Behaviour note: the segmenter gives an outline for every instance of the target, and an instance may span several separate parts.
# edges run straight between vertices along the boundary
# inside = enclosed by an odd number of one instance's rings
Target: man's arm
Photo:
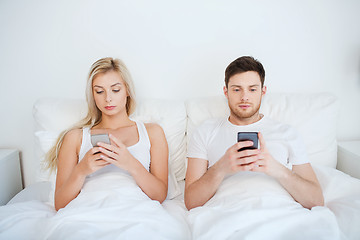
[[[184,196],[185,204],[188,210],[196,207],[201,206],[207,202],[215,193],[218,187],[223,180],[224,176],[221,172],[216,169],[215,165],[208,169],[208,161],[203,159],[189,158],[188,161],[188,166],[185,181],[185,191]]]
[[[257,160],[257,155],[260,150],[249,150],[238,152],[238,149],[245,147],[252,146],[253,142],[249,141],[244,142],[239,142],[229,148],[221,159],[208,169],[208,161],[204,159],[194,158],[189,158],[185,182],[185,204],[188,210],[196,207],[204,205],[207,201],[213,197],[224,178],[227,174],[231,174],[240,171],[246,171],[253,168],[253,162]]]
[[[266,144],[261,133],[259,133],[259,139],[261,147],[261,152],[259,155],[259,160],[255,162],[255,167],[251,170],[254,171],[263,172],[273,177],[278,180],[283,187],[292,195],[292,197],[304,207],[310,209],[315,206],[324,206],[324,201],[322,192],[321,187],[313,170],[310,163],[298,165],[294,165],[292,170],[290,170],[281,164],[273,158],[266,148]]]
[[[306,163],[308,164],[294,165],[291,172],[288,168],[284,175],[280,178],[278,178],[279,181],[286,190],[292,195],[294,199],[298,202],[304,207],[310,209],[315,206],[324,206],[324,200],[322,192],[321,187],[313,170],[310,163]]]

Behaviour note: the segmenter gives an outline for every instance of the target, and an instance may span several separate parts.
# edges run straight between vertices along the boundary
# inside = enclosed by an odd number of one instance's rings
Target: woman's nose
[[[106,102],[111,102],[111,95],[110,94],[106,94]]]

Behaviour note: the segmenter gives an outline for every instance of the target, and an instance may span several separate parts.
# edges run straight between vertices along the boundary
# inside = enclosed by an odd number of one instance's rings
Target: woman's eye
[[[116,93],[120,91],[120,89],[114,89],[113,92],[117,92]]]
[[[97,94],[99,94],[103,93],[103,91],[96,91]]]

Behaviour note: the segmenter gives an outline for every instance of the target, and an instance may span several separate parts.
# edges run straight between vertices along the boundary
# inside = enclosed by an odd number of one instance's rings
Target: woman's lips
[[[106,106],[105,109],[110,110],[114,109],[116,107],[114,106]]]

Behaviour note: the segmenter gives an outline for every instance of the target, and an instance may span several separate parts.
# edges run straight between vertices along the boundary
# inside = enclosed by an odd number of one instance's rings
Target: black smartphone
[[[258,149],[258,132],[238,132],[237,139],[238,142],[243,141],[251,141],[253,142],[253,146],[245,147],[238,150],[239,151],[241,151],[251,149]]]
[[[97,143],[99,142],[108,143],[106,144],[111,144],[110,141],[109,136],[106,132],[106,134],[95,134],[91,135],[91,143],[93,146],[94,147],[98,146]]]

